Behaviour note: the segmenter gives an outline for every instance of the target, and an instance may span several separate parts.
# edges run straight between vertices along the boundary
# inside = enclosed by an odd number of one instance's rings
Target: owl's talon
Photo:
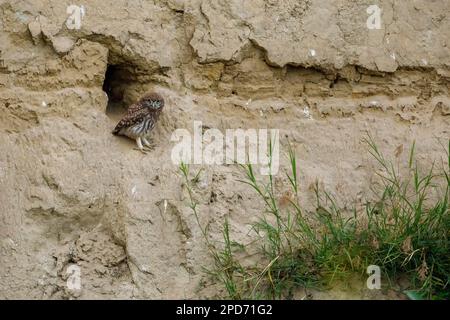
[[[144,149],[149,151],[153,151],[155,147],[153,144],[146,143],[144,140],[143,147]]]
[[[132,149],[142,152],[143,154],[147,154],[149,152],[144,148],[140,148],[136,147]]]
[[[143,146],[144,148],[149,150],[152,151],[154,150],[154,145],[147,140],[148,139],[144,137],[140,140],[142,140]]]

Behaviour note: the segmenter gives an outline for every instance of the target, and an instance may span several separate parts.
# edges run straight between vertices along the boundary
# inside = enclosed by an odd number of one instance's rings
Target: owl
[[[153,92],[144,95],[137,103],[133,104],[129,107],[126,115],[121,119],[112,132],[115,135],[123,135],[135,140],[137,145],[137,150],[145,153],[153,148],[146,137],[154,127],[161,113],[164,106],[164,99],[160,94]]]

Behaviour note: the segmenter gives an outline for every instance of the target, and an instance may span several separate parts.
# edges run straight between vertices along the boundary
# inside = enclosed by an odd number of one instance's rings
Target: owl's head
[[[164,101],[163,97],[159,94],[154,92],[152,92],[145,94],[140,100],[140,104],[143,106],[155,111],[157,110],[161,110],[164,106]]]

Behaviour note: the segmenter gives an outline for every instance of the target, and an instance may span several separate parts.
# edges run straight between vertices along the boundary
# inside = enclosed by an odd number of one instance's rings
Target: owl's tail
[[[120,127],[119,129],[117,125],[112,132],[112,134],[117,135],[119,135],[120,129]]]

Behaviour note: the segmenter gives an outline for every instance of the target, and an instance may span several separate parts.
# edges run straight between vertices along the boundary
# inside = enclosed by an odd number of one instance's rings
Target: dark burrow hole
[[[123,114],[128,106],[128,101],[126,101],[126,92],[131,85],[135,83],[135,79],[134,75],[130,71],[130,66],[123,64],[108,64],[103,85],[103,91],[107,94],[108,98],[108,102],[106,110],[106,114],[110,115],[114,115]]]
[[[331,89],[333,89],[336,84],[337,84],[340,79],[339,75],[337,75],[334,80],[331,81],[329,87]]]

